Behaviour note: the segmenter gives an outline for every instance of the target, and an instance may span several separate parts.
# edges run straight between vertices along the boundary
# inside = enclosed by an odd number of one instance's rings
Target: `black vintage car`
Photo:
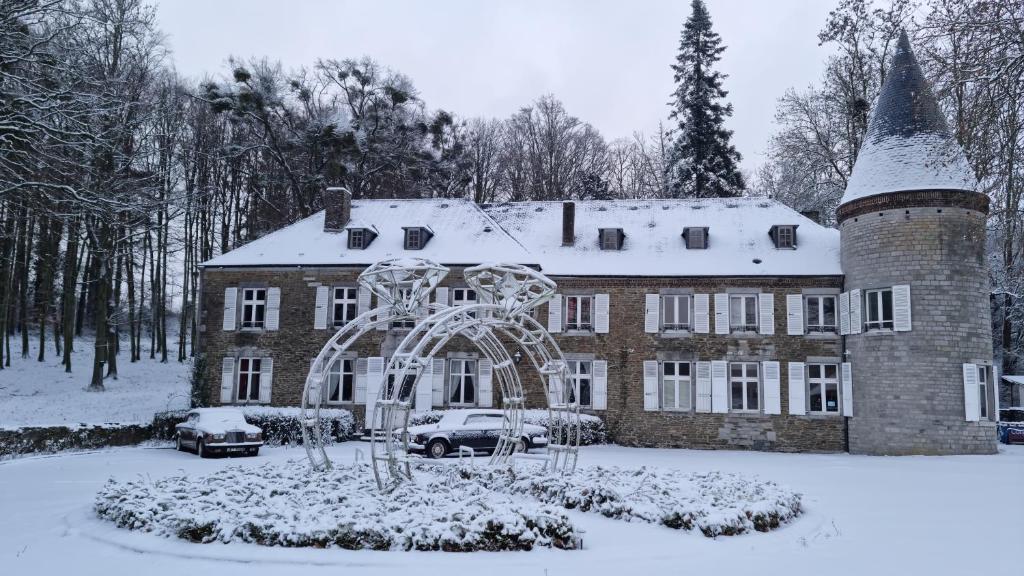
[[[448,454],[458,452],[461,447],[467,447],[477,451],[489,452],[495,449],[502,431],[503,413],[499,410],[477,409],[449,410],[438,423],[409,427],[409,452],[421,452],[432,458],[441,458]],[[528,424],[524,424],[521,438],[517,447],[517,451],[527,451],[532,448],[543,447],[548,444],[547,431],[544,427]]]

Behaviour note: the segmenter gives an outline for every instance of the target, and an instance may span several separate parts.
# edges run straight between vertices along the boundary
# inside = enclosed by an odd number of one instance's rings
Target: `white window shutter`
[[[358,404],[366,404],[367,378],[367,358],[357,358],[355,366],[355,374],[354,378],[355,382],[354,402]]]
[[[444,306],[449,306],[450,303],[449,298],[449,287],[437,287],[435,290],[435,303]]]
[[[608,370],[607,361],[601,360],[594,360],[592,363],[592,408],[595,410],[607,410],[607,388]]]
[[[643,361],[643,368],[644,411],[657,411],[659,408],[659,396],[658,392],[659,386],[659,363],[656,361]]]
[[[562,331],[562,295],[556,293],[548,302],[548,331],[552,333],[558,333]]]
[[[850,332],[850,321],[849,317],[850,301],[850,296],[849,292],[844,292],[840,294],[839,301],[839,305],[840,335],[848,335]]]
[[[220,391],[220,402],[223,404],[229,404],[233,402],[234,398],[235,372],[236,360],[234,357],[224,357],[222,363],[222,381]]]
[[[360,285],[357,290],[357,314],[362,315],[371,309],[371,298],[372,294],[370,290],[364,286]]]
[[[781,414],[781,372],[779,361],[762,361],[763,381],[764,409],[764,414],[775,415]]]
[[[786,294],[787,316],[787,335],[804,335],[803,297],[801,294]]]
[[[279,328],[280,313],[281,291],[280,287],[269,287],[267,290],[267,307],[265,317],[265,329],[268,331],[277,331]]]
[[[709,318],[710,308],[710,298],[708,294],[694,294],[694,333],[710,333],[710,322]]]
[[[490,408],[493,404],[493,362],[488,358],[482,358],[477,362],[479,372],[478,383],[478,405],[482,407]]]
[[[729,294],[725,293],[715,293],[715,334],[730,334],[729,298]]]
[[[327,325],[329,301],[329,292],[330,290],[328,286],[318,286],[316,289],[315,303],[314,324],[314,329],[326,329]]]
[[[841,364],[841,374],[842,400],[843,404],[842,409],[843,416],[853,416],[853,391],[852,370],[851,363],[846,362]]]
[[[324,380],[321,368],[317,362],[317,358],[310,359],[310,371],[306,379],[308,386],[308,402],[312,404],[326,402],[327,398],[327,387],[323,385]]]
[[[894,331],[911,331],[911,298],[909,285],[895,285],[892,287],[893,301],[894,323]]]
[[[978,379],[978,369],[977,364],[963,363],[963,383],[965,398],[965,420],[975,422],[980,420],[980,395]]]
[[[727,413],[729,410],[728,398],[728,362],[724,361],[711,361],[712,397],[712,412],[717,413]]]
[[[849,294],[849,313],[850,311],[849,330],[850,334],[860,334],[863,328],[862,309],[862,294],[860,289],[852,289]]]
[[[444,402],[445,365],[445,359],[436,357],[432,359],[431,388],[431,403],[433,407],[444,407]]]
[[[369,428],[373,428],[376,423],[371,421],[374,416],[375,405],[378,399],[384,375],[385,365],[384,358],[380,357],[369,357],[367,360],[367,368],[365,402],[366,406],[365,421],[364,427]]]
[[[1000,407],[999,397],[1000,395],[1000,382],[999,367],[993,364],[991,371],[991,383],[990,391],[993,401],[992,421],[993,420],[999,421]]]
[[[774,313],[774,293],[760,293],[758,299],[759,321],[759,333],[763,335],[774,335],[775,314]]]
[[[236,309],[238,288],[233,287],[229,287],[225,289],[224,300],[224,312],[222,329],[225,331],[232,331],[236,329],[237,314]]]
[[[610,298],[609,294],[596,294],[594,298],[595,313],[594,318],[594,329],[595,333],[603,334],[609,332],[610,322],[610,314],[609,310],[610,304]]]
[[[564,393],[561,372],[563,365],[562,361],[552,361],[551,367],[554,372],[549,375],[548,380],[548,395],[549,407],[567,402],[568,399]],[[566,397],[563,403],[563,396]]]
[[[269,357],[265,357],[261,359],[261,365],[259,391],[259,403],[269,404],[271,401],[271,395],[273,375],[273,359]]]
[[[696,363],[696,412],[703,413],[710,413],[712,409],[712,393],[711,370],[711,363],[707,361],[701,361]]]
[[[805,367],[805,363],[801,362],[790,362],[788,365],[788,390],[789,414],[794,415],[806,415]]]
[[[427,360],[421,369],[416,383],[415,400],[415,406],[414,408],[416,412],[425,412],[430,410],[432,405],[432,380],[433,362]]]
[[[645,301],[644,328],[646,333],[656,333],[659,331],[660,317],[660,294],[645,294]]]

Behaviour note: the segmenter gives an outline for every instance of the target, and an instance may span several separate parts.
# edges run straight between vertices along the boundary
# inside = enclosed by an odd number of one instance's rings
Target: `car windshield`
[[[237,425],[246,424],[246,421],[242,413],[233,411],[217,411],[215,412],[204,412],[200,413],[200,421],[206,424],[216,424]]]
[[[465,422],[467,424],[474,424],[489,423],[500,422],[502,418],[502,414],[474,414],[467,416]]]

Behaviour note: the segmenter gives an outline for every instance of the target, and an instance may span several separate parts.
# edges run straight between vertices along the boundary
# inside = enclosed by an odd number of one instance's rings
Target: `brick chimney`
[[[329,187],[325,189],[324,198],[325,207],[326,211],[324,225],[324,231],[331,232],[342,232],[345,228],[351,218],[351,194],[347,189],[340,187]]]
[[[562,246],[570,246],[574,245],[575,227],[575,203],[572,201],[564,201],[562,209]]]

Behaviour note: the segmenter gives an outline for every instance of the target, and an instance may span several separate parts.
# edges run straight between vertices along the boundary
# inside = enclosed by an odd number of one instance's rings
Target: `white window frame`
[[[661,296],[660,309],[660,315],[661,329],[666,332],[688,332],[693,330],[693,318],[692,299],[690,295],[682,294],[665,294]],[[671,299],[674,300],[673,313],[674,318],[669,318],[669,308],[666,303]],[[685,310],[686,318],[686,322],[680,322],[679,313],[680,310]]]
[[[808,413],[823,415],[838,415],[842,413],[841,408],[842,396],[840,382],[840,367],[838,363],[806,363],[807,373],[806,377]],[[834,409],[829,409],[827,404],[828,392],[829,388],[833,388],[835,393],[836,405]],[[818,385],[818,395],[821,400],[820,409],[814,409],[814,399],[815,395],[812,386]],[[835,377],[826,377],[828,366],[834,367]]]
[[[661,389],[661,405],[663,410],[672,411],[688,411],[692,410],[691,401],[691,392],[693,381],[693,364],[688,361],[662,361],[660,365]],[[666,390],[673,390],[673,405],[669,405]],[[667,375],[666,366],[672,366],[673,375]],[[686,367],[686,376],[680,374],[680,368]],[[685,400],[682,404],[681,399]]]
[[[809,334],[834,334],[838,333],[838,321],[839,317],[838,302],[838,295],[832,294],[811,294],[804,296],[804,309],[805,331]],[[829,324],[825,323],[825,299],[831,299],[833,304],[833,323]],[[819,319],[819,323],[811,325],[811,310],[814,309]],[[816,301],[812,305],[812,300]]]
[[[416,227],[406,229],[405,242],[405,249],[410,250],[417,250],[422,249],[423,245],[422,239],[423,233],[423,229]]]
[[[619,250],[619,233],[618,229],[611,228],[613,229],[601,229],[601,250]]]
[[[586,359],[568,359],[566,362],[572,379],[571,396],[570,401],[578,401],[581,408],[588,408],[593,405],[594,385],[592,360]],[[588,394],[589,398],[583,399],[581,393],[582,385],[586,381]],[[586,370],[581,373],[580,366],[586,366]]]
[[[978,371],[978,381],[980,397],[979,412],[981,421],[990,419],[989,411],[988,392],[988,377],[989,369],[987,365],[977,365]]]
[[[337,286],[332,288],[332,301],[331,306],[332,326],[337,327],[343,326],[354,319],[358,314],[358,287],[352,286]],[[342,311],[341,318],[338,317],[338,307],[342,306]],[[342,297],[339,299],[339,292],[342,292]],[[351,315],[348,313],[351,306]]]
[[[329,367],[327,374],[327,389],[325,402],[329,404],[350,404],[354,402],[355,394],[356,358],[342,357]],[[347,399],[345,396],[345,381],[347,378],[349,382],[349,394]],[[332,393],[336,388],[338,395],[337,399],[332,398]]]
[[[450,406],[467,407],[475,407],[479,399],[479,389],[478,360],[474,358],[449,358],[448,363],[448,402]],[[472,401],[466,401],[466,384],[467,378],[471,378],[472,396]],[[452,400],[453,394],[456,389],[458,383],[459,401]]]
[[[758,294],[729,294],[729,318],[730,332],[753,333],[758,332],[760,326],[759,319],[758,301],[759,299]],[[734,323],[732,319],[739,309],[740,317],[744,319],[744,323],[739,325]],[[746,322],[751,315],[749,312],[750,303],[752,303],[752,324]]]
[[[262,362],[262,357],[241,357],[237,359],[237,366],[235,382],[235,397],[240,403],[259,402],[260,396],[260,389]],[[242,394],[242,386],[244,380],[246,387],[246,398]]]
[[[776,228],[776,241],[778,249],[791,249],[795,248],[795,230],[793,226],[781,225]]]
[[[463,287],[452,288],[452,306],[466,306],[473,305],[478,303],[478,295],[473,288]],[[472,298],[468,298],[469,294],[472,294]]]
[[[390,325],[392,329],[396,329],[405,330],[415,328],[415,320],[411,319],[404,319],[406,320],[393,321]],[[403,299],[407,299],[412,289],[399,289],[399,298]]]
[[[594,332],[594,295],[565,295],[563,331],[589,332]],[[582,322],[584,300],[589,303],[587,308],[588,316],[588,322]],[[570,323],[570,310],[575,309],[576,317],[576,323]]]
[[[348,230],[348,249],[365,249],[366,230],[362,228],[353,228]]]
[[[755,413],[760,411],[762,402],[760,386],[761,371],[759,362],[730,362],[728,366],[729,398],[728,403],[730,412]],[[742,406],[738,408],[733,407],[733,395],[737,386],[741,388],[742,400]],[[752,386],[756,392],[757,406],[752,407],[748,405],[749,391]],[[741,376],[735,376],[732,369],[736,366],[742,366],[742,372]],[[754,375],[749,375],[752,367]]]
[[[264,330],[266,326],[267,300],[267,294],[268,288],[242,288],[242,299],[240,328],[244,330]],[[256,320],[259,311],[262,311],[262,320]],[[259,297],[262,291],[262,298]],[[247,317],[251,319],[246,320]]]
[[[872,289],[864,291],[864,328],[867,330],[892,330],[894,326],[895,306],[893,298],[893,292],[891,287],[886,288]],[[888,293],[890,304],[890,315],[887,320],[884,316],[884,295]],[[878,319],[872,320],[872,314],[876,314]],[[872,303],[872,297],[877,296],[874,303]]]

